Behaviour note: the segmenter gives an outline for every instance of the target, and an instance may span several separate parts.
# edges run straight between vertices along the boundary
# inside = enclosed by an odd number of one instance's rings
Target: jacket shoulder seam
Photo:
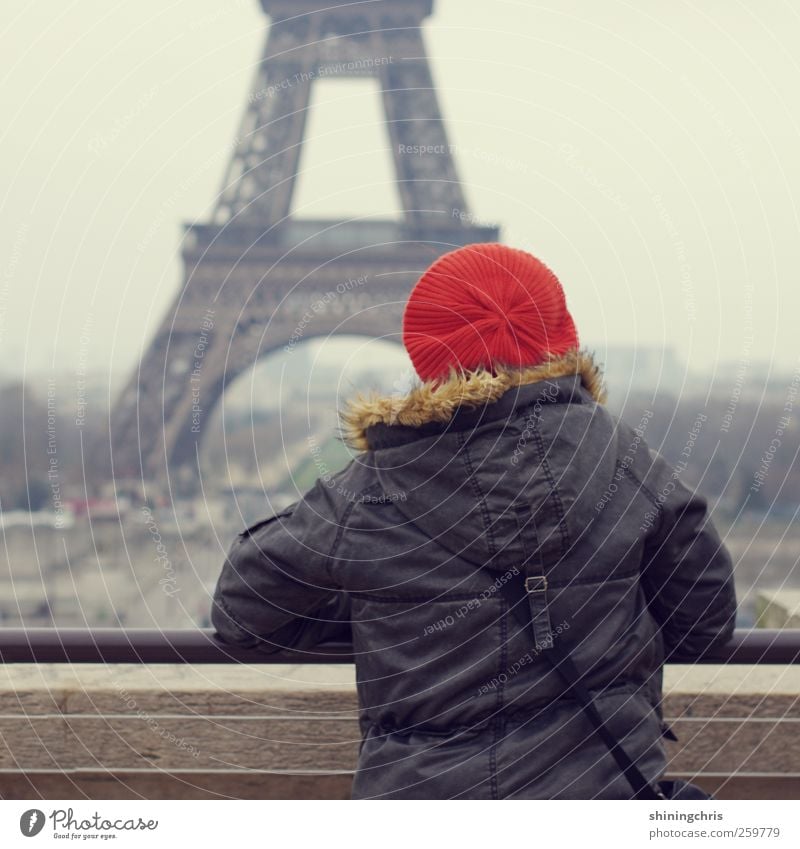
[[[656,495],[652,492],[648,486],[644,484],[630,467],[617,459],[616,464],[627,476],[631,478],[638,487],[643,491],[658,513],[659,521],[658,529],[654,531],[654,535],[660,534],[664,519],[664,513],[663,508]]]
[[[360,498],[371,491],[379,488],[379,483],[375,482],[362,489],[357,493],[355,498],[349,499],[349,502],[342,513],[341,518],[337,518],[337,531],[328,555],[324,562],[324,569],[328,577],[332,584],[337,584],[332,572],[332,563],[335,558],[350,516]]]

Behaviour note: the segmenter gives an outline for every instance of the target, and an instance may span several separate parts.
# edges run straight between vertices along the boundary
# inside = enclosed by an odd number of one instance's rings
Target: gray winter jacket
[[[308,648],[325,638],[353,634],[362,738],[353,798],[629,798],[632,790],[555,671],[533,646],[499,591],[529,555],[540,558],[551,636],[570,652],[612,730],[649,779],[659,779],[665,768],[660,705],[663,660],[691,661],[733,634],[736,606],[731,559],[708,516],[707,505],[645,441],[647,419],[634,429],[607,411],[600,372],[587,352],[575,352],[533,369],[453,378],[436,388],[426,384],[401,397],[358,399],[344,417],[346,437],[361,453],[340,473],[322,480],[295,505],[241,533],[231,547],[216,588],[211,620],[224,642],[272,651],[289,646]],[[533,548],[520,532],[528,516],[536,534]]]

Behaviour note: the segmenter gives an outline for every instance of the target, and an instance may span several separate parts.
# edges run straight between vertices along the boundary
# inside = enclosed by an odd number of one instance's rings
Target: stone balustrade
[[[0,668],[0,798],[347,798],[358,749],[359,735],[353,666],[339,665],[10,664]],[[665,714],[680,740],[669,744],[671,775],[691,778],[723,798],[800,798],[800,666],[677,666],[665,669]]]
[[[800,629],[800,589],[783,588],[775,590],[761,590],[756,597],[756,605],[757,627],[771,629]]]

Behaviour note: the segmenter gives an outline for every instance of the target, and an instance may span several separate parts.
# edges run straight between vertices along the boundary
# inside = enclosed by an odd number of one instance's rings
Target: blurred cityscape
[[[210,420],[201,457],[201,490],[183,497],[156,483],[144,487],[112,480],[104,433],[111,399],[120,386],[105,375],[76,378],[76,374],[29,375],[24,383],[6,374],[0,384],[0,457],[2,550],[0,554],[0,625],[171,627],[208,626],[209,597],[228,547],[239,530],[300,497],[318,477],[338,470],[351,459],[337,432],[337,408],[356,391],[392,391],[409,376],[405,353],[390,343],[370,341],[370,356],[363,355],[365,341],[345,338],[330,342],[307,342],[291,354],[273,354],[230,388]],[[800,433],[796,413],[800,374],[772,373],[768,362],[732,363],[712,374],[689,369],[673,349],[619,347],[595,350],[609,389],[609,408],[635,427],[647,416],[646,442],[669,458],[684,482],[706,495],[717,527],[735,562],[741,627],[756,623],[756,592],[799,588],[800,539],[793,533],[800,504]]]
[[[407,388],[413,372],[397,341],[401,309],[416,275],[450,246],[499,239],[499,227],[478,217],[467,202],[455,159],[487,160],[480,146],[450,144],[422,32],[434,3],[333,3],[263,0],[257,6],[271,19],[242,117],[241,129],[180,184],[152,181],[158,202],[143,237],[129,236],[137,257],[161,257],[153,241],[165,223],[179,218],[168,210],[205,171],[229,160],[221,189],[207,210],[194,209],[179,243],[184,273],[171,307],[161,313],[161,324],[136,341],[137,365],[125,374],[96,371],[88,336],[101,322],[80,298],[61,296],[61,268],[49,274],[53,289],[43,300],[85,309],[73,368],[0,371],[0,626],[207,627],[209,599],[228,548],[238,532],[296,500],[316,479],[342,468],[352,457],[338,436],[338,408],[355,392]],[[577,198],[581,208],[596,193],[605,205],[591,218],[611,227],[588,248],[561,253],[575,275],[586,264],[611,277],[644,259],[616,258],[603,264],[602,245],[632,245],[631,208],[652,228],[641,238],[650,287],[601,285],[601,273],[584,277],[583,310],[608,306],[605,338],[620,339],[623,322],[649,318],[648,292],[662,297],[664,326],[691,334],[698,315],[713,340],[713,320],[730,331],[732,310],[743,296],[742,354],[738,360],[696,364],[684,347],[590,345],[604,373],[611,409],[635,427],[647,421],[646,442],[670,460],[683,481],[707,497],[717,528],[735,561],[742,627],[757,623],[757,593],[799,588],[800,540],[793,534],[800,505],[800,374],[749,356],[757,328],[775,331],[779,299],[765,288],[754,300],[746,263],[726,250],[733,226],[720,218],[730,280],[714,265],[690,264],[686,241],[695,233],[707,238],[705,221],[685,220],[665,197],[674,180],[672,163],[645,197],[638,182],[627,201],[568,140],[572,137],[573,112],[586,124],[597,105],[519,109],[516,101],[482,95],[497,196],[536,197],[536,226],[525,204],[516,211],[517,235],[549,231],[554,251],[570,227],[585,245],[589,228],[563,198]],[[308,203],[292,205],[314,85],[344,80],[369,84],[379,106],[375,152],[390,161],[393,175],[382,183],[353,179],[370,198],[385,197],[376,211],[352,216],[336,205],[337,218],[308,218]],[[370,151],[357,101],[332,100],[336,133],[315,136],[331,157],[320,170],[328,180]],[[23,267],[37,269],[37,227],[16,226],[0,298]],[[509,157],[504,146],[515,133],[494,127],[516,118],[552,135],[531,155],[524,140],[523,159]],[[116,342],[120,324],[136,324],[137,296],[96,309],[104,318],[101,337]],[[139,114],[92,138],[81,156],[104,153]],[[105,268],[82,276],[116,299],[118,288]],[[120,197],[126,208],[140,180],[151,179],[150,160]],[[22,346],[3,300],[0,329]],[[579,181],[547,206],[547,185]],[[339,205],[345,199],[325,183],[318,196]],[[67,245],[106,241],[76,230]],[[504,76],[503,85],[531,88],[522,74]],[[24,363],[35,345],[29,334],[15,359]],[[566,69],[587,50],[585,43],[567,53]],[[471,118],[459,128],[466,139],[480,129]],[[587,82],[606,63],[595,61],[584,69]],[[608,173],[615,186],[623,171],[615,159]],[[196,119],[203,128],[214,111],[211,102]],[[764,242],[777,269],[773,231]],[[551,89],[549,69],[536,97]],[[164,477],[160,466],[190,473]],[[653,154],[638,171],[653,172]],[[610,134],[605,106],[599,125]]]

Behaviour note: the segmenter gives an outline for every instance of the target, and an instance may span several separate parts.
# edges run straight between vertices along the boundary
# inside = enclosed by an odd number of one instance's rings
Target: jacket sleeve
[[[647,477],[650,498],[655,501],[652,527],[646,535],[641,574],[643,586],[651,612],[661,627],[666,659],[675,662],[692,662],[709,649],[729,641],[734,632],[737,603],[734,586],[732,560],[710,517],[705,497],[685,485],[663,456],[649,448],[652,465]]]
[[[332,580],[329,567],[339,529],[335,494],[320,481],[304,498],[272,517],[259,522],[239,534],[230,547],[215,589],[211,612],[211,621],[219,639],[225,643],[272,652],[286,648],[309,649],[326,640],[350,640],[350,608],[348,595]]]

